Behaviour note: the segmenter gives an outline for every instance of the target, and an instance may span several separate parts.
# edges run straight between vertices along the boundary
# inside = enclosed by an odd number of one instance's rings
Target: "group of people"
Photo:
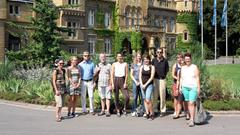
[[[163,117],[166,113],[166,79],[169,68],[168,60],[163,55],[163,48],[158,48],[156,52],[156,57],[152,59],[149,55],[143,55],[137,53],[130,68],[123,58],[123,54],[117,52],[116,61],[112,65],[106,62],[106,54],[101,53],[99,57],[100,62],[95,65],[90,58],[89,52],[85,51],[83,54],[83,61],[79,62],[77,57],[72,57],[70,66],[65,69],[63,60],[58,60],[56,69],[53,72],[52,81],[55,94],[56,108],[56,118],[59,123],[61,120],[61,111],[63,104],[64,93],[69,93],[68,114],[69,117],[75,117],[75,110],[77,101],[79,96],[81,97],[82,111],[83,114],[88,113],[86,106],[86,93],[88,93],[89,101],[90,114],[95,115],[94,104],[94,91],[96,84],[101,100],[101,110],[98,114],[98,116],[106,115],[106,117],[111,117],[110,108],[110,102],[113,94],[114,96],[115,110],[118,117],[122,115],[127,115],[127,109],[130,99],[128,85],[128,81],[129,68],[130,70],[130,75],[132,82],[132,93],[133,99],[132,110],[132,116],[136,116],[138,105],[142,106],[142,110],[144,111],[144,116],[146,119],[153,120],[158,113]],[[194,126],[194,112],[196,99],[200,92],[199,72],[197,66],[191,63],[191,54],[187,53],[184,56],[180,54],[177,57],[177,63],[173,65],[172,71],[172,75],[174,79],[173,84],[173,91],[178,94],[174,94],[174,107],[175,111],[173,119],[178,119],[181,112],[182,104],[187,116],[190,121],[188,126]],[[124,98],[124,105],[121,107],[119,99],[120,90]],[[66,82],[69,82],[69,86],[66,88]],[[157,102],[160,98],[160,103]]]

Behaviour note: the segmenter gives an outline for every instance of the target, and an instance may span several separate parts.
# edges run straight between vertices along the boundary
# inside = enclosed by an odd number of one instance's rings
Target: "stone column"
[[[166,40],[166,36],[167,35],[163,34],[161,40],[161,48],[163,48],[163,55],[166,59],[167,57],[167,49]]]
[[[0,21],[0,63],[4,61],[5,55],[5,26],[3,21]]]

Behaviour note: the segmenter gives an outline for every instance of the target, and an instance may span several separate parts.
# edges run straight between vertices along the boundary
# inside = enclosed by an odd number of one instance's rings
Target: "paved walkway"
[[[159,117],[152,121],[145,120],[145,119],[140,117],[138,118],[129,116],[118,118],[115,114],[108,118],[88,115],[81,115],[78,117],[71,119],[66,119],[59,123],[55,122],[54,115],[54,108],[50,107],[35,105],[20,103],[5,101],[0,99],[0,135],[47,135],[45,134],[54,135],[75,135],[73,134],[82,135],[148,135],[159,135],[157,134],[180,135],[182,134],[187,135],[216,135],[234,135],[239,134],[239,126],[240,116],[236,113],[233,115],[222,114],[216,115],[209,114],[209,120],[207,124],[190,128],[186,125],[186,121],[183,117],[177,120],[173,120],[171,116],[166,116],[160,119]]]
[[[227,64],[225,63],[229,64],[240,64],[240,58],[238,58],[234,57],[234,58],[231,56],[227,57],[227,63],[226,61],[226,57],[224,56],[219,57],[216,61],[216,64]],[[206,64],[209,65],[214,65],[215,64],[215,60],[205,60]],[[234,59],[234,63],[233,62]]]

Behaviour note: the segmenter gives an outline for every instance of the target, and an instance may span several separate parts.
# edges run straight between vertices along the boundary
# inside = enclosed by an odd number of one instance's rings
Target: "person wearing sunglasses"
[[[90,60],[90,56],[88,51],[84,51],[83,54],[83,61],[80,63],[79,63],[78,67],[81,72],[81,97],[82,109],[82,113],[85,114],[87,113],[86,106],[86,92],[88,92],[90,108],[90,114],[95,115],[94,108],[94,95],[93,90],[94,84],[93,79],[95,67],[94,63]]]
[[[63,60],[59,60],[57,64],[57,68],[53,71],[52,78],[53,87],[55,91],[54,92],[55,96],[53,97],[55,97],[56,107],[56,120],[57,122],[61,122],[62,118],[61,116],[62,106],[63,108],[64,95],[66,91],[65,72],[66,74],[64,67],[63,69],[64,64],[64,61]]]
[[[160,97],[160,112],[160,117],[164,116],[166,112],[166,77],[169,70],[169,66],[168,61],[163,55],[163,48],[158,48],[156,52],[157,56],[152,60],[152,64],[155,68],[154,85],[155,91],[154,89],[153,98],[153,103],[154,111],[157,115],[159,113],[158,108],[158,97]]]

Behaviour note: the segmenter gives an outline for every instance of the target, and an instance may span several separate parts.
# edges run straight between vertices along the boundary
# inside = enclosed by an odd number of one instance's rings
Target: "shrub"
[[[12,76],[12,72],[15,68],[15,65],[12,63],[7,62],[5,63],[0,63],[0,80],[6,80],[11,78]]]

